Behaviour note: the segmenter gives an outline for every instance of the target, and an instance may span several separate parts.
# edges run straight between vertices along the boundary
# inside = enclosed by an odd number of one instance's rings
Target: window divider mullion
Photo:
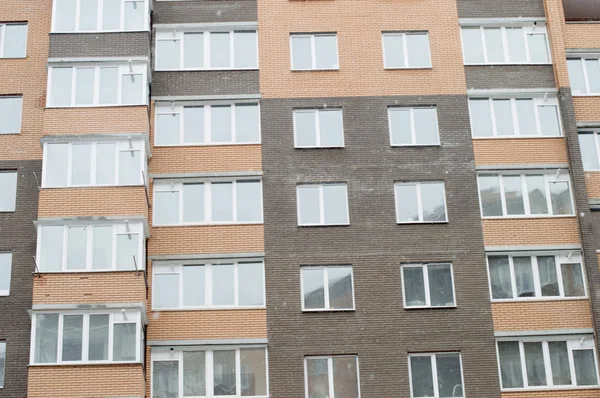
[[[424,284],[425,300],[425,304],[427,307],[431,307],[431,299],[430,294],[429,277],[428,268],[429,264],[423,264],[421,268],[422,270]]]
[[[317,109],[315,110],[314,111],[314,117],[316,141],[316,146],[319,147],[321,146],[321,142],[320,121],[320,117],[321,111]]]
[[[524,209],[525,215],[530,215],[531,213],[531,205],[529,199],[529,194],[526,180],[526,176],[521,174],[519,175],[521,182],[522,195],[523,197]]]
[[[488,64],[489,63],[487,47],[486,39],[485,34],[485,30],[483,26],[480,26],[480,32],[482,44],[482,48],[484,60],[484,64]]]
[[[103,12],[103,1],[105,0],[97,0],[97,12],[96,27],[96,31],[100,31],[102,30]]]
[[[109,362],[113,362],[113,356],[114,334],[114,326],[115,322],[114,318],[114,314],[112,311],[110,314],[109,312],[108,333],[108,353],[107,358]]]
[[[182,106],[178,105],[172,110],[173,113],[172,118],[174,114],[175,115],[178,115],[180,120],[179,125],[179,145],[183,145],[185,141],[185,106],[181,105]]]
[[[179,194],[177,195],[179,211],[178,212],[178,224],[181,225],[184,223],[184,183],[180,183],[176,184],[174,190]]]
[[[234,30],[232,30],[228,32],[230,36],[229,45],[229,55],[230,61],[229,68],[233,69],[234,67],[235,69],[235,50],[234,52],[235,44],[235,37]]]
[[[574,360],[573,350],[572,343],[573,345],[573,340],[568,340],[566,341],[567,347],[568,357],[570,373],[571,373],[571,378],[572,386],[576,386],[577,384],[575,367]]]
[[[415,109],[416,108],[412,107],[409,110],[409,114],[411,133],[411,144],[416,145],[416,131],[415,114]]]
[[[509,45],[508,39],[507,28],[503,25],[500,29],[501,34],[501,38],[503,45],[503,52],[505,60],[505,63],[510,63],[512,62]]]
[[[62,360],[62,346],[64,321],[64,314],[62,313],[58,313],[58,320],[57,341],[57,358],[56,362],[61,364]]]
[[[547,386],[554,386],[553,377],[551,366],[551,360],[549,350],[549,346],[548,341],[542,341],[542,345],[544,364],[546,379]]]
[[[75,32],[79,32],[80,30],[81,10],[81,0],[75,0]]]
[[[239,348],[234,349],[235,355],[235,369],[236,391],[236,396],[241,396],[241,364],[241,353]]]
[[[401,34],[403,47],[403,51],[404,63],[403,67],[406,68],[410,68],[410,65],[407,44],[407,37],[406,33],[402,33],[404,34]]]
[[[529,386],[529,384],[527,372],[527,367],[525,358],[525,354],[523,341],[519,340],[521,341],[518,341],[519,347],[519,351],[521,363],[521,368],[524,388],[530,387]]]
[[[213,264],[208,263],[204,264],[205,270],[205,303],[206,307],[213,307],[213,297],[212,268]]]
[[[182,70],[186,69],[185,64],[185,32],[181,31],[182,32],[177,32],[174,38],[173,37],[173,41],[176,41],[180,51],[179,52],[179,61],[178,70]]]
[[[532,269],[533,279],[534,285],[535,297],[542,297],[541,290],[541,284],[539,271],[539,267],[537,259],[537,256],[534,255],[530,257],[531,259]]]
[[[583,73],[584,82],[587,95],[591,94],[590,84],[589,79],[586,62],[586,59],[582,57],[580,60]]]
[[[508,258],[509,262],[509,271],[511,282],[511,291],[513,299],[517,299],[518,297],[517,293],[516,280],[516,274],[514,269],[514,265],[513,256],[509,254]]]
[[[434,394],[435,397],[439,397],[439,387],[437,371],[437,355],[432,353],[431,358],[432,379],[433,380]]]
[[[323,225],[325,224],[324,209],[324,185],[319,185],[319,200],[320,224]]]
[[[111,270],[116,270],[117,268],[116,264],[117,262],[117,256],[116,252],[117,252],[116,246],[117,242],[117,225],[113,223],[112,227],[111,240],[112,245],[111,258]]]
[[[1,26],[0,24],[0,58],[3,58],[4,56],[4,48],[6,33],[6,24],[2,24]]]
[[[324,309],[328,310],[330,309],[329,286],[328,268],[327,267],[323,267],[322,269],[322,273],[324,290]]]
[[[334,378],[333,365],[333,358],[334,357],[330,356],[327,358],[328,364],[328,379],[330,394],[329,393],[329,398],[335,398],[334,381],[333,376]]]
[[[559,292],[559,297],[564,298],[565,298],[564,281],[563,282],[562,269],[562,263],[559,256],[554,256],[555,260],[555,268],[557,273],[557,277]]]
[[[124,30],[125,20],[125,15],[124,17],[125,11],[125,0],[120,0],[120,27],[119,25],[120,30]]]
[[[176,271],[178,276],[178,307],[181,308],[185,307],[184,302],[184,265],[182,264],[181,264],[173,266]]]
[[[523,26],[522,32],[524,44],[526,55],[526,61],[529,65],[531,62],[531,51],[529,46],[528,35],[529,35],[528,31],[529,30],[524,27]]]
[[[237,135],[236,116],[236,105],[232,103],[230,106],[231,111],[230,114],[231,135],[231,143],[236,143],[237,139]]]
[[[89,362],[89,354],[90,322],[90,313],[87,314],[83,314],[82,331],[82,353],[81,357],[83,362]]]
[[[204,123],[203,140],[205,145],[213,142],[211,141],[212,125],[212,106],[207,104],[203,106],[204,119]]]
[[[512,115],[512,119],[514,135],[517,136],[521,136],[521,134],[518,115],[517,100],[517,99],[513,97],[514,98],[510,98],[510,102]]]
[[[232,186],[232,222],[237,223],[238,221],[237,206],[238,208],[237,187],[237,180],[234,180],[231,182]]]
[[[202,32],[203,40],[203,69],[211,69],[210,48],[210,38],[211,34],[210,31],[204,31]]]
[[[67,272],[67,265],[66,267],[67,262],[68,242],[68,230],[69,226],[65,225],[62,232],[63,234],[63,242],[62,240],[63,249],[61,265],[61,268],[62,272]]]
[[[85,269],[86,271],[90,271],[92,270],[93,260],[93,232],[94,226],[92,225],[88,225],[85,227],[86,231],[86,254]]]
[[[534,115],[536,126],[536,136],[542,136],[542,128],[541,119],[539,111],[540,107],[540,102],[539,98],[533,98],[534,110]]]
[[[239,307],[239,263],[234,261],[233,266],[233,270],[234,272],[233,277],[234,297],[234,301],[233,305],[236,307]]]
[[[90,143],[90,177],[89,175],[90,186],[95,186],[97,185],[96,181],[97,163],[97,146],[98,144],[94,142],[95,143]]]
[[[489,102],[490,111],[492,126],[492,137],[496,137],[498,136],[498,132],[496,115],[495,108],[494,99],[490,97],[488,100]]]
[[[311,40],[311,65],[313,70],[317,69],[316,66],[317,65],[316,58],[316,34],[315,36],[314,34],[310,36]]]
[[[548,211],[548,215],[552,216],[554,212],[553,212],[551,196],[550,187],[551,180],[550,182],[547,172],[543,175],[544,177],[545,187],[546,199]]]
[[[423,222],[424,220],[422,204],[421,189],[421,184],[416,182],[415,187],[416,187],[417,201],[418,221],[419,222]]]
[[[509,216],[507,206],[505,194],[504,183],[504,176],[503,174],[499,174],[499,182],[500,188],[501,202],[504,216],[507,217]]]

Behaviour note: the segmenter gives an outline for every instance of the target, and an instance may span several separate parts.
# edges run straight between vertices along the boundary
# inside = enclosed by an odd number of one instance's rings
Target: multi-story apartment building
[[[598,351],[600,324],[600,9],[594,0],[5,0],[0,3],[0,397],[153,397],[356,398],[360,397],[599,398]]]

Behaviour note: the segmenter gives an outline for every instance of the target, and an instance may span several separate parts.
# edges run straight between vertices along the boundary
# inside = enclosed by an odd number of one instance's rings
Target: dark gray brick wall
[[[498,18],[521,17],[545,17],[544,0],[457,0],[458,12],[459,18]]]
[[[596,21],[600,20],[600,3],[596,0],[563,0],[564,11],[565,13],[565,17],[567,20],[584,21]]]
[[[150,32],[120,32],[118,33],[104,33],[50,34],[49,57],[115,57],[138,56],[150,56]]]
[[[249,94],[259,94],[259,70],[252,70],[250,71],[193,71],[153,72],[152,96],[175,96],[198,95],[226,95]]]
[[[545,88],[555,88],[556,86],[554,71],[552,65],[495,65],[473,66],[465,66],[466,80],[468,89],[514,89]]]
[[[500,393],[475,172],[466,96],[419,97],[370,97],[303,99],[277,99],[261,101],[263,150],[266,287],[268,322],[270,391],[272,398],[304,398],[303,357],[307,355],[356,354],[359,358],[362,398],[409,397],[408,352],[462,351],[466,395],[475,397],[500,398]],[[354,271],[356,312],[301,313],[300,264],[352,264]],[[458,307],[454,309],[403,310],[400,263],[449,261],[453,263]],[[337,227],[297,227],[295,186],[302,182],[322,182],[345,181],[348,185],[350,225]],[[396,225],[393,183],[400,180],[443,180],[446,187],[449,224]],[[341,106],[344,113],[345,149],[293,149],[292,108],[325,106]],[[389,141],[387,105],[409,105],[432,104],[438,107],[441,143],[439,147],[392,148]]]
[[[34,173],[36,173],[39,182],[41,178],[42,161],[11,161],[1,160],[0,165],[0,170],[18,170],[18,176],[16,212],[0,213],[0,251],[12,251],[12,259],[10,295],[6,297],[0,295],[0,340],[5,341],[7,345],[5,379],[4,388],[0,390],[0,397],[13,398],[27,397],[27,380],[29,359],[30,327],[30,318],[27,312],[31,307],[34,264],[33,259],[36,249],[36,232],[33,222],[37,218],[38,202],[38,190]]]
[[[207,23],[230,22],[242,22],[257,21],[257,5],[256,0],[206,0],[202,1],[154,1],[153,18],[153,23],[163,24],[176,23]]]
[[[596,250],[600,250],[600,210],[593,210],[591,213],[592,218],[593,228],[595,240],[595,246]]]

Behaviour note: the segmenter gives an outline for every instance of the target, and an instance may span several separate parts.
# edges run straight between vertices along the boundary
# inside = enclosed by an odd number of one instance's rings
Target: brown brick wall
[[[149,119],[147,106],[126,106],[124,107],[106,107],[84,108],[47,108],[44,113],[43,128],[44,135],[55,134],[89,134],[112,133],[137,133],[149,131]]]
[[[484,242],[486,246],[500,246],[515,245],[519,246],[526,245],[580,244],[578,224],[576,217],[560,217],[556,218],[539,218],[509,219],[486,219],[482,220],[483,231],[484,235]]]
[[[600,199],[600,172],[585,172],[585,179],[587,188],[587,192],[590,199]]]
[[[151,172],[158,173],[215,172],[246,171],[258,171],[262,170],[261,145],[229,145],[225,146],[152,147],[152,157],[149,163]]]
[[[557,85],[559,87],[564,87],[569,86],[569,81],[565,50],[565,40],[564,33],[565,21],[562,0],[544,0],[547,22],[547,26],[549,37],[549,41],[551,45],[551,53],[554,66]]]
[[[475,164],[480,165],[507,164],[553,164],[568,163],[565,139],[561,138],[543,138],[501,139],[473,139],[473,146],[475,157]]]
[[[514,331],[524,331],[539,330],[592,328],[592,324],[590,308],[590,304],[588,300],[572,300],[554,301],[512,302],[492,303],[492,311],[494,323],[494,328],[496,332]]]
[[[32,398],[89,398],[131,396],[145,396],[145,383],[142,364],[121,364],[117,365],[50,366],[33,366],[29,368],[29,381],[27,397]]]
[[[596,398],[600,396],[600,390],[596,389],[578,389],[576,390],[563,390],[545,391],[523,392],[506,392],[502,393],[502,398]]]
[[[587,121],[590,122],[595,122],[600,121],[600,97],[579,97],[575,96],[573,99],[577,122],[583,122]]]
[[[596,23],[566,23],[563,29],[566,48],[575,49],[581,49],[586,48],[595,49],[600,48],[600,24]]]

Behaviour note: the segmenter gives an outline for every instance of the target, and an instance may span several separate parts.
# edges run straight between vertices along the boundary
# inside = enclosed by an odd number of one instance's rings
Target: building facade
[[[600,396],[599,359],[600,299],[600,9],[593,0],[409,0],[401,1],[333,0],[5,0],[0,9],[0,397],[153,397],[355,398],[382,397],[588,398]]]

